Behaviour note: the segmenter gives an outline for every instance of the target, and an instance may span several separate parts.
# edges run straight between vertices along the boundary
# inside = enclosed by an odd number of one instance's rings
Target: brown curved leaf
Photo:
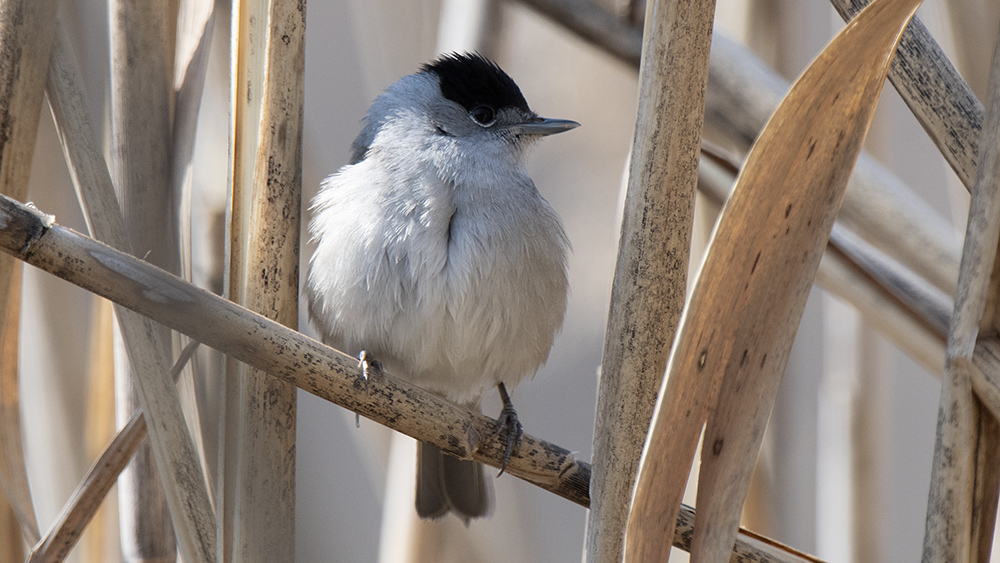
[[[808,293],[881,90],[899,37],[921,0],[879,0],[847,25],[796,82],[755,143],[718,225],[676,339],[640,467],[626,537],[626,562],[665,560],[676,515],[703,423],[707,421],[698,491],[698,513],[692,547],[692,561],[729,561],[749,479]]]

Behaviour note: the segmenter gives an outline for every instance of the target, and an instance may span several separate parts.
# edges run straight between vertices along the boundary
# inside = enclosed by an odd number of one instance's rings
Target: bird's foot
[[[504,473],[507,465],[512,455],[518,452],[522,442],[523,434],[523,428],[521,424],[503,383],[500,383],[498,386],[503,404],[503,408],[497,421],[497,428],[494,435],[498,435],[503,431],[506,435],[506,443],[500,469],[497,475],[497,478]]]
[[[364,384],[366,395],[369,390],[369,380],[371,374],[382,375],[382,365],[371,354],[362,349],[358,356],[359,361],[358,366],[362,371],[362,376],[364,380]],[[360,415],[356,413],[356,427],[360,427]]]
[[[362,371],[362,375],[364,380],[366,393],[368,392],[369,386],[369,379],[371,374],[380,375],[382,374],[382,364],[373,357],[373,355],[365,350],[362,350],[358,356],[358,366]]]

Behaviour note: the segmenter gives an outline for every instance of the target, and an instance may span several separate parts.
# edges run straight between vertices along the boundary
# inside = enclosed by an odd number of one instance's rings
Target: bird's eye
[[[494,109],[488,106],[483,105],[473,108],[469,113],[476,122],[482,125],[490,125],[495,119],[495,113]]]

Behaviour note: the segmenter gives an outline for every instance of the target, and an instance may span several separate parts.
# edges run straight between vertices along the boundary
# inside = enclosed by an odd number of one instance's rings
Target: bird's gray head
[[[575,121],[541,118],[529,108],[517,85],[499,66],[478,54],[447,54],[423,66],[419,72],[400,79],[376,99],[368,113],[365,127],[355,142],[352,162],[360,161],[374,144],[405,144],[415,150],[429,149],[448,152],[450,158],[502,161],[513,159],[519,163],[531,142],[541,137],[569,130],[579,125]]]

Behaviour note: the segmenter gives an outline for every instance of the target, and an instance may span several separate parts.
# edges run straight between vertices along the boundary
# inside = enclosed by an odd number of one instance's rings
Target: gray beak
[[[580,123],[570,120],[535,117],[532,121],[512,126],[511,129],[516,132],[524,135],[545,136],[564,132],[580,126]]]

